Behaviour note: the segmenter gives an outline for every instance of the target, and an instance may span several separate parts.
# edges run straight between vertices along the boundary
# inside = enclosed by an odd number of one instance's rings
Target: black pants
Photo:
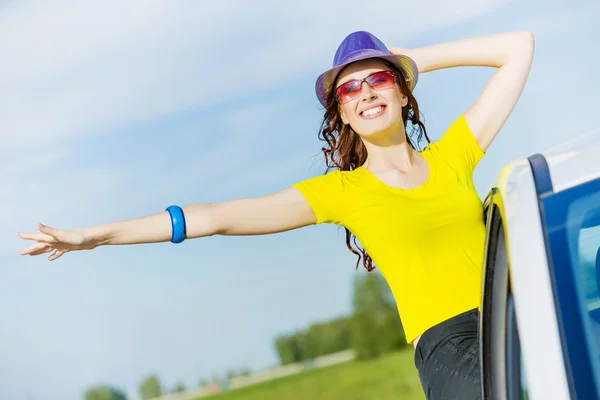
[[[479,356],[478,327],[479,312],[475,309],[456,316],[433,327],[423,333],[415,349],[415,363],[427,400],[482,400]]]

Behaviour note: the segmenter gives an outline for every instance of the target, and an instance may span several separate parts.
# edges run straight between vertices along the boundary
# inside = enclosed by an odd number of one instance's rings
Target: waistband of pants
[[[446,340],[465,334],[473,334],[473,332],[478,330],[479,318],[479,310],[476,308],[457,315],[434,326],[425,331],[420,337],[417,347],[431,347]]]

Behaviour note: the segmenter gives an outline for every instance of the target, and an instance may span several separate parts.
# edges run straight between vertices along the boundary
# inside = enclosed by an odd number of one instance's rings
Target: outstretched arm
[[[482,150],[486,151],[513,110],[523,90],[528,77],[534,54],[534,43],[533,34],[528,31],[488,35],[413,49],[406,49],[399,47],[389,47],[391,52],[397,54],[406,54],[416,62],[420,73],[451,67],[464,66],[481,66],[494,67],[498,69],[486,86],[478,99],[469,108],[465,113],[465,119]]]
[[[292,187],[271,195],[214,203],[198,204],[182,207],[185,216],[188,239],[217,235],[259,235],[286,231],[316,223],[316,217],[306,200],[298,190]],[[70,250],[88,250],[104,245],[119,245],[166,242],[171,239],[172,230],[169,213],[165,211],[143,217],[75,230],[64,230],[38,225],[39,233],[18,233],[22,239],[35,241],[36,242],[19,252],[23,255],[38,255],[51,252],[50,261],[54,260]]]

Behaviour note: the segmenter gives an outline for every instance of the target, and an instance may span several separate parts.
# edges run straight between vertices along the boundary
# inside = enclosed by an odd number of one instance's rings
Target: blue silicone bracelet
[[[186,237],[186,227],[185,218],[182,210],[179,206],[174,205],[167,207],[166,211],[168,211],[170,215],[172,228],[172,235],[171,242],[176,244],[184,241]]]

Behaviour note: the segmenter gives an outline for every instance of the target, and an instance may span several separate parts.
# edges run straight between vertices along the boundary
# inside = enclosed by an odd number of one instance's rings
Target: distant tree
[[[283,365],[299,362],[303,359],[305,344],[304,335],[299,332],[294,333],[294,334],[286,336],[279,336],[275,341],[275,346],[280,359],[280,363]]]
[[[139,386],[139,391],[140,395],[143,400],[150,399],[161,396],[162,395],[162,391],[160,383],[158,379],[155,375],[151,375],[146,378]]]
[[[295,354],[294,362],[298,363],[310,358],[307,336],[306,332],[300,331],[296,331],[292,336],[293,347],[295,350],[294,354]]]
[[[349,349],[352,347],[352,319],[347,317],[342,317],[330,321],[314,323],[305,331],[298,331],[289,335],[282,335],[276,338],[275,343],[275,347],[279,356],[281,365],[305,361],[317,357]]]
[[[126,395],[120,390],[107,385],[103,385],[88,389],[86,392],[85,395],[85,400],[127,400]]]
[[[316,323],[311,325],[306,333],[306,358],[314,358],[327,353],[329,351],[333,341],[335,341],[335,333],[329,328],[331,324],[325,323]]]
[[[339,318],[326,322],[311,324],[306,334],[306,352],[307,358],[313,358],[337,352],[351,348],[351,321],[347,318]]]
[[[179,383],[174,387],[173,392],[173,393],[177,393],[184,392],[186,389],[185,385],[183,383]]]
[[[353,348],[359,358],[372,358],[386,352],[400,347],[406,344],[404,332],[391,291],[385,280],[378,271],[368,273],[362,273],[357,276],[354,283],[353,304],[353,312],[351,317],[343,317],[324,322],[313,323],[306,331],[297,331],[291,334],[276,337],[274,345],[282,365],[301,362],[317,357]]]
[[[344,318],[339,318],[334,321],[331,328],[334,329],[337,335],[335,342],[336,344],[332,352],[337,352],[345,350],[352,348],[352,319],[349,317],[342,317]]]
[[[248,367],[242,367],[239,372],[239,376],[249,376],[251,373],[251,369]]]
[[[376,357],[386,352],[399,347],[406,343],[404,334],[395,303],[388,285],[384,278],[376,271],[369,273],[362,273],[355,278],[353,298],[352,333],[352,341],[357,357],[363,359]]]

